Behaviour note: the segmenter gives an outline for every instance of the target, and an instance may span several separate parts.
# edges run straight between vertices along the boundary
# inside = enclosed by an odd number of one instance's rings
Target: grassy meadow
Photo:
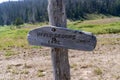
[[[12,25],[8,26],[0,26],[0,50],[2,50],[8,48],[20,47],[25,48],[36,48],[38,47],[33,47],[29,46],[29,45],[27,41],[27,36],[28,32],[32,29],[43,25],[47,25],[48,24],[47,22],[45,23],[30,24],[26,24],[19,26],[21,27],[17,27]],[[90,20],[80,21],[82,20],[74,21],[68,21],[68,25],[67,27],[74,30],[79,30],[91,32],[94,34],[98,35],[99,34],[105,34],[120,33],[120,18],[107,18],[103,19],[95,20]]]
[[[27,35],[30,30],[36,27],[44,25],[46,23],[40,23],[38,24],[33,24],[35,25],[31,24],[26,24],[19,26],[17,26],[17,27],[13,25],[7,26],[0,26],[0,50],[2,50],[10,48],[22,47],[23,48],[32,48],[34,47],[30,47],[27,41]],[[37,48],[36,46],[35,48]]]
[[[108,18],[110,19],[105,19],[93,20],[81,21],[77,21],[68,23],[68,27],[75,30],[79,30],[91,32],[95,34],[107,34],[116,33],[120,33],[120,19],[118,18]]]
[[[67,27],[74,30],[82,30],[91,32],[95,34],[97,38],[97,45],[95,49],[95,50],[89,52],[85,51],[75,50],[69,50],[69,57],[71,72],[71,80],[119,80],[120,78],[120,64],[119,66],[120,58],[120,53],[119,55],[120,49],[119,50],[120,44],[120,18],[108,18],[102,19],[102,18],[91,20],[85,20],[81,21],[81,20],[76,21],[72,21],[68,20],[68,24]],[[29,31],[33,29],[44,25],[48,25],[48,21],[44,23],[26,24],[19,26],[12,26],[14,25],[6,26],[0,26],[0,61],[1,59],[0,66],[0,80],[52,80],[53,78],[52,73],[53,75],[52,65],[51,63],[50,48],[45,47],[31,46],[28,44],[27,39],[27,35]]]

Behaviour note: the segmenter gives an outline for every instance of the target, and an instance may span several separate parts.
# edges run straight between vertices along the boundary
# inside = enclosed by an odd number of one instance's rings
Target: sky
[[[0,3],[8,1],[10,0],[5,0],[0,0]],[[19,1],[17,0],[11,0],[9,1]]]

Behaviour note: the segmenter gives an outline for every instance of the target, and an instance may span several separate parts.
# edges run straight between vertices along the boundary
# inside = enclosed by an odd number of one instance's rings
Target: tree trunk
[[[68,57],[68,51],[67,49],[59,48],[52,48],[51,51],[52,60],[53,64],[54,72],[54,80],[70,80],[70,69]],[[49,4],[48,5],[48,10],[50,25],[52,25],[58,27],[64,27],[65,29],[66,25],[66,16],[64,0],[48,0]]]

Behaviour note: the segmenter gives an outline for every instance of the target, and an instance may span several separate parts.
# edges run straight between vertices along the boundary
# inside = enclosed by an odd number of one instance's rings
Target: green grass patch
[[[0,49],[8,48],[13,47],[28,47],[27,37],[28,31],[31,30],[26,28],[16,29],[10,29],[10,26],[6,26],[8,27],[0,27]]]
[[[44,71],[45,70],[38,70],[37,75],[39,77],[44,77],[45,76]]]
[[[114,16],[101,14],[95,13],[91,13],[93,14],[87,14],[83,17],[86,19],[91,20],[101,19],[113,17]]]
[[[16,26],[9,26],[0,27],[0,50],[11,48],[19,47],[22,48],[42,48],[39,46],[31,46],[28,44],[27,37],[28,32],[32,29],[35,28],[35,24],[33,27],[33,25],[29,26],[27,26],[31,24],[25,24],[25,26],[21,28],[16,28]],[[44,25],[42,23],[40,24],[41,23],[37,24],[36,25],[37,28],[39,24],[42,25]],[[10,28],[12,27],[12,29]]]
[[[26,70],[23,70],[19,73],[24,74],[29,74],[29,71],[25,69]]]
[[[95,34],[107,34],[116,33],[120,33],[120,22],[109,23],[105,24],[86,24],[83,22],[78,23],[78,21],[74,22],[72,22],[68,23],[68,28],[76,30],[79,30],[91,32]]]
[[[6,53],[4,54],[6,57],[10,57],[14,55],[16,55],[16,53],[15,52],[10,50],[6,50]]]
[[[102,69],[98,68],[96,68],[95,70],[94,68],[94,73],[97,75],[102,75],[103,73]]]
[[[38,27],[45,25],[46,25],[49,23],[47,22],[43,23],[39,23],[31,24],[26,24],[22,25],[22,27],[21,28],[17,28],[17,27],[12,25],[8,26],[3,26],[5,27],[0,26],[0,50],[2,49],[13,48],[17,47],[26,48],[40,48],[42,47],[34,46],[30,46],[28,43],[27,39],[27,35],[30,30],[35,28]],[[97,22],[99,22],[98,24],[96,23],[96,20],[92,20],[82,21],[80,20],[72,22],[68,22],[68,23],[67,27],[74,30],[78,30],[91,32],[95,34],[107,34],[116,33],[120,33],[120,21],[118,21],[114,22],[110,22],[108,23],[108,19],[104,19],[107,23],[102,24],[102,22],[101,23],[102,20],[100,18],[100,22],[99,20],[97,20]],[[117,20],[114,18],[113,21],[114,21],[114,19]],[[96,24],[93,24],[94,23]]]

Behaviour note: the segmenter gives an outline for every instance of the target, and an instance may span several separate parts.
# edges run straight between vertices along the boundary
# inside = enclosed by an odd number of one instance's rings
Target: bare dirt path
[[[120,34],[106,34],[104,35],[99,35],[97,36],[98,40],[98,42],[95,50],[91,52],[87,52],[75,50],[69,50],[69,58],[71,70],[71,80],[120,80]],[[0,51],[0,80],[53,80],[53,75],[52,77],[53,72],[52,69],[52,65],[50,53],[50,48],[43,47],[39,49],[38,48],[34,49],[30,49],[14,48],[10,48],[14,51],[19,54],[11,56],[12,57],[6,57],[4,56],[5,52],[5,50]]]

